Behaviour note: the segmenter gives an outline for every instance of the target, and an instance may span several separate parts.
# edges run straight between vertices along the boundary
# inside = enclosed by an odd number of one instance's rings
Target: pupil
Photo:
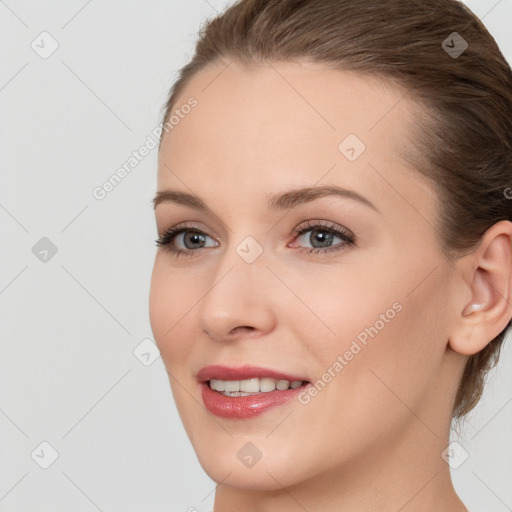
[[[317,230],[315,230],[311,232],[310,241],[313,247],[323,247],[329,246],[329,245],[332,241],[332,233],[325,231]],[[322,245],[316,246],[315,246],[314,242],[318,242]],[[318,233],[315,236],[314,233]]]
[[[190,243],[195,244],[199,243],[200,247],[204,246],[204,238],[201,234],[197,233],[189,232],[185,234],[184,240],[185,246],[187,246],[187,242],[192,242]]]

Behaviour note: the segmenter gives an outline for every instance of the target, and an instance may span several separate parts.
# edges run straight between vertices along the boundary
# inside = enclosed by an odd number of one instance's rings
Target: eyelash
[[[302,248],[298,250],[306,251],[308,254],[317,253],[327,253],[333,251],[344,250],[355,245],[355,237],[349,231],[323,223],[316,223],[309,221],[305,225],[295,230],[292,234],[296,238],[310,231],[317,231],[326,232],[342,239],[344,243],[332,247],[320,248]],[[158,247],[163,247],[169,252],[177,257],[194,257],[199,250],[187,250],[177,249],[170,244],[176,237],[182,233],[196,233],[202,235],[209,236],[202,231],[193,226],[183,225],[171,228],[163,233],[155,242]]]

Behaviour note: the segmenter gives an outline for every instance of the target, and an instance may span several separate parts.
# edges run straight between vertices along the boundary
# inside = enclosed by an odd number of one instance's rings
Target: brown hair
[[[415,150],[405,156],[435,185],[441,205],[437,229],[444,252],[449,257],[460,256],[475,247],[487,229],[500,220],[512,220],[512,204],[505,191],[512,181],[512,72],[495,41],[479,19],[463,4],[455,0],[240,0],[203,25],[192,60],[183,67],[170,92],[163,119],[165,125],[178,96],[194,75],[210,64],[219,64],[231,59],[248,67],[261,62],[305,60],[325,64],[330,68],[368,74],[393,82],[408,94],[411,100],[422,107],[412,138]],[[487,371],[497,363],[509,322],[505,329],[480,352],[469,357],[453,405],[453,418],[462,418],[477,404],[481,396]],[[448,53],[452,47],[463,49],[464,40],[469,45],[460,55]]]

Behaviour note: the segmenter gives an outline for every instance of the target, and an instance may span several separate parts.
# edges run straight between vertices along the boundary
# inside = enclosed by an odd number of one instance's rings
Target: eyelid
[[[335,230],[340,231],[348,237],[355,239],[355,235],[351,230],[332,221],[325,220],[317,218],[319,219],[311,219],[300,223],[297,227],[292,230],[291,234],[295,236],[302,233],[306,229],[312,229],[320,227],[327,227]],[[185,221],[172,226],[171,228],[164,228],[158,231],[159,238],[169,231],[176,231],[182,229],[188,229],[200,231],[202,233],[217,241],[223,241],[222,237],[210,235],[206,230],[196,224],[201,224],[201,223]]]
[[[181,222],[172,226],[168,228],[164,227],[161,231],[159,230],[158,236],[160,237],[165,236],[165,234],[171,231],[176,232],[183,230],[197,231],[208,236],[216,241],[222,241],[222,238],[215,235],[215,236],[208,233],[209,230],[205,229],[197,224],[201,224],[201,223],[186,221],[185,222]]]
[[[293,230],[292,234],[297,235],[302,234],[307,231],[322,228],[327,228],[334,231],[339,233],[352,240],[355,241],[356,237],[354,233],[349,229],[334,222],[320,219],[312,219],[305,222],[305,226],[303,222]]]

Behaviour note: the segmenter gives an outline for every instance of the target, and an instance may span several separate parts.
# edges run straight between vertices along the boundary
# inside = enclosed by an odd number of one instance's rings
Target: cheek
[[[304,308],[288,311],[289,319],[295,318],[296,338],[307,344],[312,357],[316,362],[316,379],[329,380],[328,372],[333,373],[331,393],[351,396],[350,403],[399,402],[393,393],[415,402],[424,392],[440,367],[447,341],[446,302],[449,296],[449,279],[441,264],[428,276],[437,263],[412,257],[398,263],[394,257],[387,262],[383,256],[378,264],[365,266],[376,270],[372,273],[328,269],[295,277],[295,291],[315,314],[310,313]]]
[[[316,367],[325,370],[334,363],[339,355],[351,350],[346,356],[350,360],[360,358],[362,353],[371,345],[384,344],[386,339],[391,338],[391,326],[398,323],[403,312],[403,298],[400,293],[400,289],[396,290],[391,286],[384,271],[379,275],[372,275],[358,271],[354,266],[336,269],[328,266],[318,268],[314,271],[293,274],[289,271],[285,276],[286,282],[293,283],[293,290],[296,297],[283,302],[286,306],[286,311],[279,306],[283,322],[288,326],[294,326],[297,341],[308,345],[312,356],[321,364]]]
[[[342,355],[343,367],[337,375],[330,393],[332,398],[351,405],[342,414],[348,414],[357,423],[359,417],[367,417],[370,410],[372,419],[390,427],[396,422],[405,421],[410,414],[408,407],[415,409],[432,394],[446,349],[448,327],[445,303],[448,297],[447,276],[440,271],[411,292],[415,284],[415,278],[409,281],[404,275],[404,281],[394,286],[386,286],[386,280],[374,281],[372,293],[362,290],[352,295],[334,328],[338,331],[337,343],[329,343],[329,352],[324,348],[323,359],[324,367],[332,366],[338,354]],[[427,270],[413,273],[414,276],[429,274]],[[340,412],[340,422],[346,421]],[[333,314],[331,322],[336,320]]]
[[[193,313],[193,306],[201,295],[199,290],[195,289],[192,282],[174,268],[170,268],[166,261],[167,255],[158,252],[156,257],[152,275],[149,300],[149,310],[150,322],[155,341],[160,351],[164,363],[167,368],[173,362],[178,363],[184,359],[191,350],[190,336],[186,333],[187,326]]]

